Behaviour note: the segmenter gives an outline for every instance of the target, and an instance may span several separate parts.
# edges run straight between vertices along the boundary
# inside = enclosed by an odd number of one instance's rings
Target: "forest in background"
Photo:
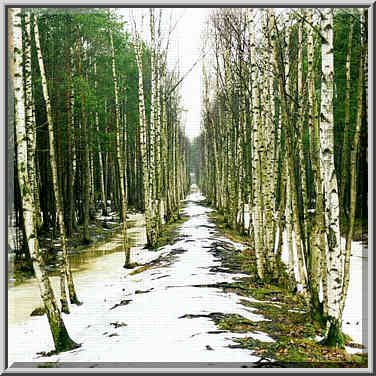
[[[10,143],[8,166],[9,179],[14,179],[14,205],[10,202],[9,225],[16,228],[16,241],[10,249],[15,252],[15,266],[23,272],[34,272],[40,284],[41,293],[57,351],[76,346],[67,333],[51,286],[45,264],[50,250],[39,248],[39,240],[47,235],[61,241],[61,251],[56,263],[60,271],[61,312],[69,313],[69,303],[80,304],[75,288],[68,256],[67,239],[77,232],[83,245],[92,243],[89,229],[99,209],[105,217],[109,210],[120,213],[125,259],[124,268],[132,268],[126,218],[129,205],[145,213],[148,247],[155,248],[163,224],[180,218],[180,201],[187,193],[190,183],[188,163],[189,143],[181,123],[181,109],[178,87],[182,79],[178,71],[168,71],[166,63],[170,35],[174,26],[171,21],[166,35],[161,36],[162,11],[151,10],[147,22],[150,28],[151,42],[148,46],[140,37],[140,26],[134,18],[123,23],[114,9],[43,9],[9,8],[8,19],[9,30],[8,37],[9,54],[10,92],[14,92],[14,102],[9,104],[10,116],[10,133],[16,136]]]
[[[100,208],[105,216],[109,210],[120,212],[122,219],[122,198],[117,160],[117,136],[120,132],[120,148],[124,172],[124,187],[128,205],[138,210],[144,210],[143,154],[141,150],[144,142],[149,172],[157,176],[157,182],[150,181],[151,188],[159,192],[153,192],[154,200],[162,195],[166,205],[165,218],[174,217],[178,203],[171,183],[179,180],[182,185],[181,191],[186,190],[189,177],[185,160],[190,147],[181,124],[178,86],[179,72],[167,72],[165,58],[167,46],[157,52],[140,40],[140,62],[136,58],[136,44],[131,38],[131,21],[126,25],[113,10],[95,9],[85,10],[73,9],[55,10],[46,12],[41,9],[38,17],[39,35],[53,124],[57,179],[61,194],[61,202],[67,237],[75,231],[81,230],[83,243],[91,242],[88,226]],[[49,131],[46,108],[33,31],[34,19],[29,20],[29,35],[26,34],[26,23],[24,13],[21,18],[23,50],[21,59],[25,91],[25,105],[27,128],[32,130],[27,140],[35,157],[35,198],[38,234],[57,234],[59,229],[50,159]],[[24,258],[29,256],[24,228],[19,179],[18,175],[14,173],[14,219],[17,230],[15,249],[17,257]],[[137,64],[141,64],[145,111],[144,127],[140,127],[139,104],[139,78]],[[14,158],[9,158],[10,167],[17,171],[17,153],[13,153]],[[112,59],[112,47],[114,52],[117,99],[115,93]],[[151,61],[151,53],[155,62],[158,53],[158,66]],[[158,137],[158,148],[153,146]]]
[[[277,281],[282,278],[281,257],[284,242],[288,242],[289,256],[287,275],[292,288],[301,292],[310,308],[314,319],[327,327],[326,344],[343,345],[344,339],[341,333],[341,320],[348,289],[352,238],[362,240],[367,231],[368,205],[367,117],[368,53],[368,9],[294,9],[282,10],[269,8],[264,9],[224,9],[213,11],[207,26],[206,48],[210,53],[203,65],[203,80],[202,133],[192,144],[191,162],[202,191],[210,203],[221,212],[228,227],[250,236],[253,251],[254,271],[262,281]],[[345,237],[345,246],[340,240]]]
[[[368,102],[368,12],[360,9],[291,9],[282,12],[271,9],[214,9],[208,20],[204,41],[202,124],[202,134],[191,143],[185,135],[178,85],[186,76],[166,68],[170,37],[174,26],[162,10],[151,9],[144,20],[150,31],[150,43],[140,37],[141,25],[133,17],[123,22],[112,9],[54,10],[9,8],[9,54],[10,92],[14,92],[14,102],[9,103],[11,135],[8,176],[14,183],[14,205],[10,207],[9,226],[15,230],[15,241],[9,242],[9,250],[15,253],[16,266],[23,272],[34,273],[40,284],[41,294],[57,352],[77,347],[68,334],[50,283],[45,263],[49,250],[38,245],[46,236],[62,242],[57,264],[60,273],[61,311],[69,314],[69,304],[81,304],[75,288],[68,256],[68,239],[75,235],[84,246],[91,243],[90,227],[99,215],[119,212],[122,233],[125,268],[133,268],[127,234],[127,212],[132,208],[145,213],[147,247],[155,250],[164,224],[180,218],[180,203],[189,191],[192,173],[208,203],[218,209],[228,227],[248,237],[251,245],[249,259],[254,277],[261,283],[286,284],[291,291],[299,292],[309,307],[313,319],[327,329],[323,345],[343,347],[347,337],[342,334],[342,315],[347,294],[352,240],[366,233],[368,210],[367,108]],[[289,261],[286,270],[280,261],[284,243],[288,243]],[[170,21],[168,33],[162,33],[163,26]]]

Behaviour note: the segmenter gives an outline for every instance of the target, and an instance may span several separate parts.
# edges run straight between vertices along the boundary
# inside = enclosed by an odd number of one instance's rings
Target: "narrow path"
[[[221,262],[213,255],[213,247],[220,245],[241,250],[243,246],[221,236],[214,225],[209,221],[208,214],[212,210],[199,204],[203,198],[198,191],[194,191],[187,199],[183,213],[189,217],[177,230],[178,234],[176,242],[156,252],[161,261],[151,268],[140,273],[132,275],[117,265],[104,281],[95,280],[91,289],[81,293],[84,304],[79,307],[72,307],[71,316],[64,315],[64,321],[73,339],[82,344],[81,348],[49,357],[35,355],[39,351],[49,351],[53,348],[45,317],[37,317],[24,324],[22,328],[14,329],[12,336],[25,334],[26,340],[22,348],[17,348],[17,353],[24,351],[23,355],[10,360],[41,362],[224,362],[256,362],[259,358],[251,355],[249,350],[229,348],[232,337],[242,337],[242,334],[235,334],[225,330],[219,330],[208,315],[215,313],[236,313],[253,321],[262,320],[262,316],[252,313],[252,309],[242,306],[238,295],[212,286],[219,283],[230,283],[244,275],[216,271]],[[44,334],[29,344],[30,331],[37,331]],[[256,337],[265,341],[272,340],[260,332]]]

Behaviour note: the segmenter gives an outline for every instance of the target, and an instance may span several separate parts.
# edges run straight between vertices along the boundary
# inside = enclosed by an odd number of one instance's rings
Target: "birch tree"
[[[142,42],[139,35],[134,20],[135,48],[138,71],[138,81],[139,89],[138,87],[139,99],[138,98],[139,106],[139,117],[140,139],[140,146],[142,162],[143,179],[145,210],[146,231],[149,246],[153,246],[155,243],[155,236],[152,221],[152,209],[150,185],[149,179],[150,179],[148,160],[147,152],[146,127],[145,98],[144,94],[142,61],[143,51]]]
[[[55,197],[55,201],[60,231],[62,245],[61,276],[60,280],[61,284],[61,296],[62,310],[68,313],[69,309],[66,301],[65,276],[67,280],[70,302],[73,304],[80,304],[76,294],[67,251],[66,236],[63,210],[61,198],[61,194],[57,174],[57,169],[55,155],[54,129],[53,122],[52,113],[49,95],[43,59],[39,38],[39,33],[36,13],[34,13],[34,33],[40,72],[42,80],[43,94],[45,102],[47,115],[49,135],[49,146],[50,160],[53,179],[53,186]]]
[[[112,57],[112,71],[114,86],[115,107],[116,127],[116,140],[117,160],[119,172],[120,188],[121,192],[122,214],[122,225],[123,245],[125,256],[125,262],[124,267],[128,268],[130,265],[130,248],[128,242],[126,218],[127,216],[127,200],[126,195],[124,173],[126,169],[125,156],[121,149],[121,139],[120,118],[119,107],[118,88],[116,71],[114,46],[112,33],[110,30],[110,38]]]
[[[311,226],[309,243],[310,253],[310,259],[309,282],[312,310],[312,315],[317,319],[322,321],[323,316],[325,316],[327,311],[327,279],[326,256],[325,224],[324,211],[324,197],[320,158],[320,137],[319,122],[315,84],[315,75],[313,66],[314,62],[314,32],[313,9],[309,8],[307,12],[307,21],[311,25],[308,29],[307,47],[308,71],[307,77],[309,114],[308,125],[310,137],[310,151],[314,182],[316,195],[315,204],[312,210]],[[320,303],[319,295],[320,283],[320,275],[322,275],[323,293],[323,301]]]
[[[362,120],[364,100],[363,92],[365,84],[365,64],[367,53],[367,36],[365,32],[368,21],[368,10],[364,8],[362,15],[362,41],[360,58],[358,82],[357,95],[357,110],[355,134],[352,142],[351,151],[349,159],[350,163],[350,171],[348,172],[350,176],[350,195],[349,220],[348,229],[346,235],[345,251],[344,272],[343,284],[340,305],[340,314],[342,315],[344,308],[348,290],[350,277],[350,260],[352,245],[352,238],[354,226],[356,203],[357,184],[356,183],[356,163],[358,152],[359,142],[359,138]],[[346,82],[346,90],[348,85]],[[346,113],[346,121],[348,115]]]
[[[35,211],[36,206],[34,192],[36,188],[32,180],[35,173],[33,170],[35,165],[33,161],[29,162],[28,158],[34,158],[34,154],[28,153],[26,121],[25,115],[25,96],[23,82],[23,70],[22,53],[23,49],[21,25],[21,8],[14,8],[14,21],[13,28],[15,56],[14,82],[16,134],[18,170],[18,175],[22,196],[22,200],[26,237],[41,295],[55,347],[57,352],[66,351],[79,347],[70,337],[63,322],[45,267],[39,248],[37,234],[37,217]],[[34,127],[35,123],[32,122],[27,125]]]
[[[328,345],[343,346],[343,338],[341,332],[341,317],[340,306],[343,277],[343,271],[344,259],[340,242],[338,187],[334,164],[333,133],[333,79],[334,69],[333,46],[333,9],[324,9],[321,14],[321,32],[323,37],[322,46],[322,73],[321,96],[320,121],[320,156],[322,163],[322,178],[325,191],[325,216],[327,229],[328,249],[327,255],[328,285],[328,333],[325,341]]]

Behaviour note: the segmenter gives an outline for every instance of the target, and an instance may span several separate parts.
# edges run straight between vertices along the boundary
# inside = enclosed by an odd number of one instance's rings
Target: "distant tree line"
[[[9,126],[15,136],[12,158],[8,162],[14,165],[14,203],[10,203],[10,212],[14,217],[20,240],[15,250],[17,259],[28,259],[40,284],[42,298],[57,352],[78,346],[70,339],[60,315],[60,310],[69,314],[69,303],[80,304],[75,288],[69,262],[67,240],[72,234],[80,232],[83,245],[92,243],[89,229],[98,212],[107,215],[110,209],[121,214],[125,267],[132,267],[127,233],[126,216],[129,205],[146,214],[148,248],[155,248],[162,224],[179,218],[180,201],[184,198],[189,187],[188,161],[189,145],[181,124],[181,108],[178,90],[179,74],[168,70],[166,61],[169,34],[162,45],[161,26],[164,12],[152,9],[149,14],[151,43],[142,40],[138,33],[136,23],[132,27],[132,20],[123,21],[111,9],[36,9],[8,8],[10,95],[15,94]],[[59,264],[60,275],[61,308],[56,302],[38,243],[41,236],[60,237],[62,251]]]
[[[341,331],[343,309],[348,289],[351,246],[355,222],[366,222],[368,213],[367,168],[367,82],[368,78],[367,9],[293,9],[277,10],[269,9],[222,9],[213,11],[209,18],[204,49],[208,52],[203,68],[202,134],[194,140],[192,148],[199,151],[199,156],[192,158],[192,170],[198,178],[200,187],[210,203],[223,213],[227,226],[249,235],[257,266],[257,277],[262,281],[276,281],[280,278],[282,245],[287,243],[289,251],[288,273],[291,280],[291,288],[297,289],[305,298],[314,319],[327,328],[325,343],[336,346],[344,346],[344,338]],[[341,245],[341,236],[345,238],[345,246]]]

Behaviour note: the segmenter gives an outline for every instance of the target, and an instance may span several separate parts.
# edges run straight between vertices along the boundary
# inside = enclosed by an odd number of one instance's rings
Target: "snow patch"
[[[364,281],[365,273],[367,269],[368,257],[368,247],[364,245],[361,241],[353,241],[350,260],[350,276],[349,287],[344,309],[342,325],[343,331],[352,338],[353,342],[367,346],[367,341],[366,334],[363,328],[367,327],[368,319],[364,311],[364,303],[363,299],[368,297],[368,286]],[[283,232],[283,246],[281,258],[284,263],[288,266],[289,258],[289,254],[287,238],[287,231]],[[293,239],[294,265],[295,278],[298,280],[297,254],[296,252],[295,239]],[[345,238],[341,237],[341,244],[343,250],[345,247]],[[322,282],[320,282],[320,299],[322,300],[323,296],[322,289]],[[298,289],[302,286],[298,285]],[[351,348],[350,352],[354,352]]]
[[[29,318],[21,323],[9,325],[9,364],[16,361],[49,362],[61,361],[100,362],[122,361],[137,362],[170,361],[199,362],[251,362],[260,360],[246,349],[232,349],[227,346],[232,343],[228,332],[211,334],[218,329],[210,317],[189,318],[180,318],[188,314],[207,315],[213,312],[234,313],[253,321],[266,320],[260,315],[255,314],[251,308],[245,307],[240,303],[242,299],[252,301],[252,299],[241,297],[233,293],[224,292],[219,288],[204,286],[224,282],[236,282],[235,278],[244,274],[214,273],[210,272],[210,268],[220,264],[208,249],[214,242],[225,241],[236,249],[241,250],[244,246],[215,234],[215,227],[209,220],[207,214],[213,210],[200,205],[196,202],[206,199],[197,191],[188,196],[183,212],[191,217],[178,228],[178,241],[154,251],[147,251],[141,243],[131,249],[131,260],[143,264],[174,251],[180,250],[174,262],[146,270],[139,274],[131,275],[129,270],[123,269],[124,257],[122,252],[111,253],[97,259],[86,271],[73,273],[79,298],[84,304],[80,306],[71,306],[71,314],[62,316],[72,340],[82,344],[81,348],[49,357],[39,357],[36,352],[53,350],[53,345],[46,316]],[[258,332],[253,335],[262,341],[274,341],[265,334]],[[126,326],[116,328],[110,323],[125,322]],[[119,303],[130,299],[127,305]],[[113,242],[122,241],[120,237]]]

